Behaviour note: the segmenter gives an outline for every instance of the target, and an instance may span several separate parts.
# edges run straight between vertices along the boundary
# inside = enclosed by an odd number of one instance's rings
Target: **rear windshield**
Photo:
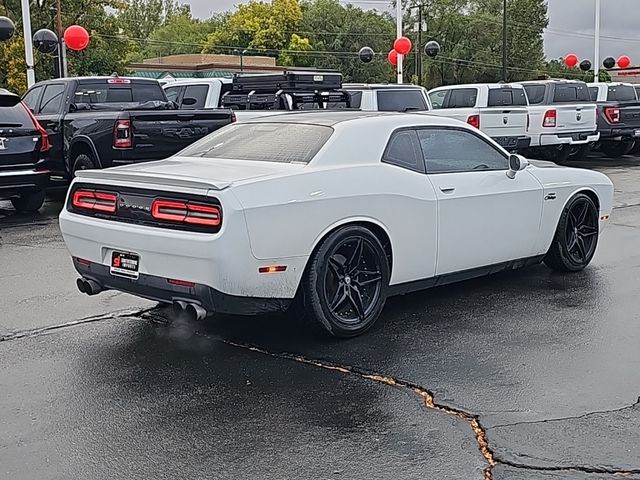
[[[515,106],[527,106],[527,99],[523,88],[513,89],[515,88],[493,88],[489,89],[488,102],[488,107]]]
[[[78,85],[74,101],[76,103],[142,103],[150,101],[167,101],[160,84],[144,83],[119,84],[113,85],[102,83],[96,83],[94,84],[84,84]]]
[[[610,101],[630,101],[637,100],[635,90],[633,86],[617,85],[619,86],[609,86],[607,100]]]
[[[553,101],[555,103],[564,103],[587,102],[591,101],[588,85],[577,82],[575,83],[568,83],[556,84]]]
[[[24,126],[33,127],[33,123],[30,118],[25,107],[20,103],[15,105],[10,107],[0,107],[0,128],[7,127],[22,127]]]
[[[333,133],[333,129],[329,126],[286,123],[261,123],[240,123],[221,129],[197,142],[177,154],[181,156],[194,157],[217,158],[284,163],[309,163]]]
[[[546,89],[546,85],[537,84],[532,85],[525,85],[524,87],[530,104],[534,105],[543,103]]]
[[[591,101],[597,101],[598,97],[598,87],[589,87],[589,92]]]
[[[428,108],[422,89],[384,90],[377,90],[378,111],[393,111],[397,112],[414,111],[426,111]]]

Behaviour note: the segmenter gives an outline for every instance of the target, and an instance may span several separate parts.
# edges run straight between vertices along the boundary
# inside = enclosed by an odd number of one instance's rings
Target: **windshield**
[[[235,124],[219,130],[188,147],[179,153],[178,156],[217,158],[284,163],[309,163],[326,142],[333,132],[332,128],[327,126],[290,123],[260,123]]]

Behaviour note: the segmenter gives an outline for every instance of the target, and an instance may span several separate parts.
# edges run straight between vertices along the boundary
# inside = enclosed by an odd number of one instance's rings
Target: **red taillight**
[[[108,213],[115,213],[116,207],[117,195],[112,193],[104,192],[100,192],[80,189],[75,191],[72,198],[72,207]]]
[[[186,287],[195,287],[195,283],[193,282],[183,280],[175,279],[167,279],[167,282],[172,285]]]
[[[606,118],[609,123],[614,124],[619,123],[621,119],[620,110],[619,108],[611,107],[606,107],[604,110],[604,114]]]
[[[115,122],[113,133],[113,148],[120,149],[128,149],[133,147],[133,141],[131,129],[131,124],[130,120],[126,119],[120,119]]]
[[[472,126],[478,129],[480,129],[480,115],[470,115],[467,119],[467,123]]]
[[[549,128],[553,128],[556,127],[557,123],[557,110],[553,109],[551,110],[546,111],[543,120],[543,127]]]
[[[29,108],[23,103],[22,105],[33,122],[34,126],[38,132],[41,138],[40,152],[45,152],[49,151],[52,147],[49,141],[49,137],[47,131],[41,125],[35,117]]]
[[[151,212],[153,218],[159,220],[197,225],[216,227],[220,225],[221,221],[220,209],[215,206],[186,202],[171,200],[164,200],[160,199],[153,202]]]

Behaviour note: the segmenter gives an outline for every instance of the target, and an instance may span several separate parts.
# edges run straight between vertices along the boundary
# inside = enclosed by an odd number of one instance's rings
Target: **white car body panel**
[[[613,189],[608,177],[592,171],[565,168],[541,168],[531,165],[509,180],[506,170],[427,175],[379,161],[393,130],[404,127],[443,126],[474,130],[454,120],[419,114],[360,114],[358,118],[334,123],[334,133],[308,165],[216,159],[173,157],[167,160],[101,170],[81,171],[71,186],[82,183],[115,189],[119,186],[216,197],[222,206],[223,218],[221,230],[214,234],[171,230],[84,216],[63,209],[60,218],[61,233],[72,256],[108,266],[111,250],[137,253],[140,257],[140,273],[170,279],[193,281],[232,296],[293,299],[310,256],[326,234],[346,223],[369,223],[388,235],[392,252],[391,285],[398,285],[457,271],[544,254],[551,243],[562,208],[574,192],[587,189],[599,195],[601,214],[610,214]],[[287,265],[287,271],[273,274],[257,273],[260,266]],[[443,194],[439,187],[454,185],[454,195]],[[286,122],[297,122],[297,113],[286,116]],[[548,202],[543,199],[551,191],[558,199]]]

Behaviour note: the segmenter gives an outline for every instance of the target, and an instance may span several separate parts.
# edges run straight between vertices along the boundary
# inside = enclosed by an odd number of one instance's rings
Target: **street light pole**
[[[507,0],[503,0],[503,23],[502,54],[502,78],[504,82],[507,82]]]
[[[396,38],[400,38],[403,34],[402,21],[402,0],[396,0]],[[402,85],[403,81],[403,55],[397,54],[397,83]]]
[[[27,68],[26,75],[27,73],[27,87],[29,88],[35,84],[35,78],[33,54],[31,26],[30,13],[29,0],[22,0],[21,3],[23,26],[25,49],[25,57]]]
[[[594,82],[599,83],[600,56],[600,32],[601,0],[595,0],[595,45],[594,68]]]
[[[416,58],[417,72],[418,85],[422,85],[422,22],[422,9],[423,5],[421,3],[418,7],[418,26],[417,45],[415,49]]]

